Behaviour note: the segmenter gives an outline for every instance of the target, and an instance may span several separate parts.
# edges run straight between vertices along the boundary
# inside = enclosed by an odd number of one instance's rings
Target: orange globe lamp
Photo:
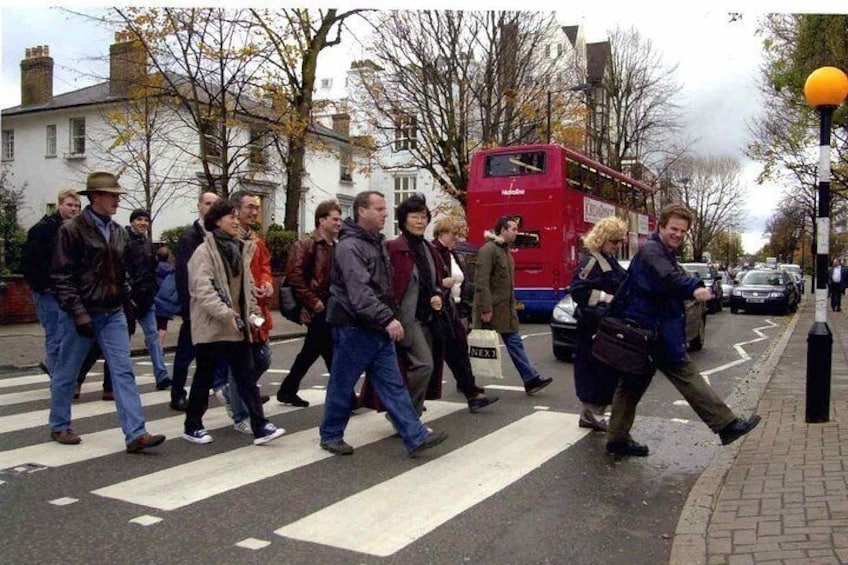
[[[839,106],[848,96],[848,75],[838,68],[828,66],[816,69],[808,77],[805,83],[804,92],[807,101],[812,107],[831,106]]]

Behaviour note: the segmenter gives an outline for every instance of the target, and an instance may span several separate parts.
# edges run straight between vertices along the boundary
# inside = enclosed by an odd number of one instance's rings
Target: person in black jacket
[[[597,431],[607,431],[607,422],[604,416],[607,407],[611,404],[619,379],[619,375],[593,358],[591,352],[593,337],[597,330],[597,323],[626,276],[626,272],[619,264],[615,256],[627,233],[627,224],[622,220],[614,216],[600,219],[583,239],[587,252],[580,257],[569,291],[577,306],[577,344],[574,367],[575,392],[584,406],[579,421],[579,426]]]
[[[48,374],[54,369],[60,346],[59,321],[61,310],[51,287],[50,274],[50,261],[45,259],[53,256],[58,232],[63,222],[77,215],[80,210],[80,196],[73,190],[67,189],[59,192],[57,197],[58,205],[56,212],[45,216],[28,231],[22,255],[22,269],[24,277],[30,287],[37,317],[45,332],[45,359],[40,364],[41,369]]]
[[[203,218],[206,213],[219,198],[215,192],[203,192],[198,199],[197,208],[199,217],[178,241],[175,259],[175,279],[181,307],[181,316],[183,321],[181,325],[173,364],[170,408],[179,411],[186,411],[187,395],[184,387],[187,379],[188,369],[195,356],[195,351],[191,337],[190,315],[189,311],[190,301],[188,278],[188,263],[197,247],[204,241],[205,233],[202,223]]]

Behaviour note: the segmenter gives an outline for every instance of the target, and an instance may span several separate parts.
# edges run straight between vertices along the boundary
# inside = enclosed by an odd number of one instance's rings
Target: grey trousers
[[[701,419],[713,432],[718,433],[737,417],[700,374],[696,366],[688,357],[682,362],[659,361],[658,368],[678,390]],[[612,441],[620,441],[628,439],[635,419],[636,407],[651,381],[652,375],[641,378],[630,377],[621,379],[614,393],[608,430],[608,439]]]
[[[434,364],[432,348],[432,334],[428,327],[417,321],[404,325],[404,339],[398,349],[399,362],[405,369],[408,388],[413,405],[420,416],[422,413],[429,382],[434,370]]]

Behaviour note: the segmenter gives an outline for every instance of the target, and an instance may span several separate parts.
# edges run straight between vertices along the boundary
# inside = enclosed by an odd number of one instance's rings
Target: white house
[[[110,49],[110,76],[107,82],[53,96],[53,60],[46,45],[28,49],[21,63],[21,105],[2,110],[2,165],[6,167],[14,187],[25,187],[25,204],[19,211],[19,220],[24,227],[32,226],[43,214],[53,211],[57,192],[65,188],[84,189],[86,174],[99,169],[121,174],[121,183],[130,193],[122,199],[122,208],[115,220],[127,224],[130,211],[144,201],[143,185],[131,168],[120,165],[129,161],[134,142],[144,143],[119,133],[114,124],[126,126],[133,114],[128,105],[135,102],[126,96],[133,70],[147,69],[146,59],[139,60],[128,37],[119,33]],[[159,198],[153,200],[154,240],[165,230],[191,223],[196,217],[197,196],[209,187],[200,155],[205,154],[214,169],[214,152],[206,138],[190,127],[178,106],[163,104],[157,110],[159,125],[149,143],[152,185],[164,187]],[[348,210],[355,194],[372,188],[372,179],[368,174],[369,153],[355,144],[349,134],[345,117],[340,115],[329,127],[313,123],[306,159],[299,223],[301,234],[314,229],[313,214],[318,202],[334,197]],[[235,126],[228,139],[232,147],[241,148],[236,169],[231,175],[230,190],[247,189],[261,194],[263,205],[262,223],[282,222],[285,210],[285,177],[279,158],[264,141],[261,123],[254,127]]]

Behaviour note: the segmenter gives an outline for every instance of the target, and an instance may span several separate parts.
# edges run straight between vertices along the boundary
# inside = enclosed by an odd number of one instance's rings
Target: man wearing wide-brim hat
[[[162,435],[151,435],[146,431],[144,417],[130,358],[130,342],[123,306],[130,296],[124,257],[127,240],[127,232],[111,219],[118,209],[121,194],[125,193],[114,174],[103,172],[94,172],[88,175],[85,190],[78,193],[88,196],[90,203],[80,214],[62,225],[52,260],[51,281],[60,306],[66,314],[63,318],[58,368],[51,375],[51,407],[49,419],[52,440],[65,445],[79,444],[82,440],[71,428],[71,404],[78,372],[94,341],[98,343],[111,370],[117,414],[125,439],[127,452],[134,453],[161,444],[166,438]]]

